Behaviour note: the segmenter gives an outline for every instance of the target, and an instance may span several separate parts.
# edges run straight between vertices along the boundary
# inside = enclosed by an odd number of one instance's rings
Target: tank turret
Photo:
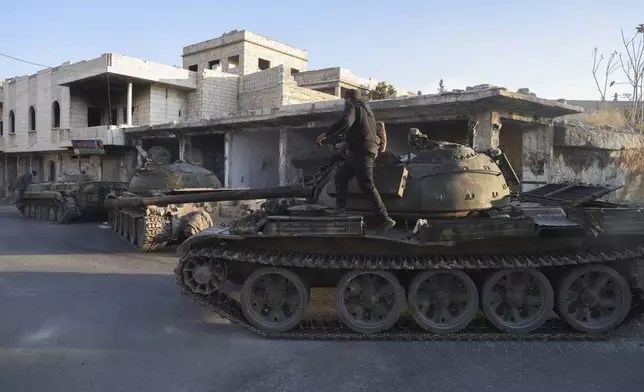
[[[350,185],[350,200],[345,212],[334,208],[334,173],[348,152],[327,150],[326,163],[313,175],[306,174],[300,187],[211,192],[195,196],[197,200],[250,197],[295,197],[299,198],[265,203],[261,209],[224,227],[211,227],[185,240],[178,249],[180,260],[174,272],[184,294],[225,317],[264,336],[316,339],[327,337],[342,339],[389,338],[432,339],[432,335],[464,332],[467,336],[502,337],[499,332],[511,335],[540,334],[546,338],[581,338],[605,334],[619,326],[629,314],[633,297],[644,288],[641,257],[644,247],[644,213],[640,208],[596,201],[598,197],[614,189],[573,184],[551,184],[520,195],[512,195],[509,186],[520,184],[510,164],[501,150],[476,151],[464,145],[432,141],[412,128],[408,151],[400,155],[381,153],[374,169],[375,184],[397,225],[382,235],[370,229],[371,207],[363,199],[354,183]],[[309,302],[310,288],[335,289],[336,322],[305,319]],[[239,301],[218,290],[225,280],[242,286]],[[476,334],[466,333],[480,311],[492,327],[474,327]],[[562,319],[548,320],[555,308]],[[575,331],[562,334],[563,323]],[[402,313],[407,307],[410,317]]]

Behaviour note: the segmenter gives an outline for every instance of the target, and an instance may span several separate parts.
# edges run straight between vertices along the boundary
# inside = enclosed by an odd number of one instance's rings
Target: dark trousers
[[[336,201],[336,207],[342,209],[346,208],[348,197],[348,189],[350,180],[355,176],[357,183],[367,200],[369,200],[373,206],[374,212],[378,218],[382,220],[388,217],[385,206],[374,184],[373,174],[373,170],[376,154],[370,152],[356,151],[351,151],[350,157],[342,163],[336,172],[335,177],[335,184],[337,192]]]

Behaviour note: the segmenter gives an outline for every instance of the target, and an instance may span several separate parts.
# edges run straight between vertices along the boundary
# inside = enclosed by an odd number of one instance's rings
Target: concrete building
[[[7,79],[4,84],[2,116],[6,119],[0,141],[3,151],[1,172],[3,177],[0,192],[4,194],[11,183],[18,175],[31,170],[39,171],[38,181],[54,181],[64,173],[74,173],[83,170],[98,179],[113,180],[128,180],[135,162],[130,140],[126,140],[124,130],[133,127],[142,127],[168,123],[190,124],[219,118],[252,116],[259,110],[275,110],[284,105],[332,100],[335,96],[299,86],[293,75],[306,70],[307,62],[306,52],[247,31],[234,31],[221,37],[184,48],[184,68],[163,65],[112,53],[90,60],[44,69],[35,74]],[[204,153],[204,165],[224,178],[224,134],[193,139]],[[181,132],[175,132],[167,138],[145,142],[146,149],[155,143],[168,147],[175,159],[182,159],[190,144],[183,141]],[[105,153],[95,156],[79,156],[74,153],[73,141],[101,142]]]
[[[462,143],[466,141],[471,124],[476,124],[473,144],[476,149],[500,147],[506,152],[524,183],[524,190],[549,182],[554,134],[553,118],[578,113],[580,109],[566,104],[550,101],[492,86],[482,85],[463,91],[377,101],[372,101],[371,106],[376,116],[387,124],[389,150],[398,153],[406,153],[408,128],[414,127],[436,139]],[[276,108],[256,109],[252,115],[240,115],[197,122],[166,124],[128,129],[126,134],[146,140],[155,140],[177,132],[183,136],[176,142],[196,145],[195,140],[222,135],[224,142],[224,178],[227,187],[263,187],[289,183],[302,175],[289,164],[289,158],[293,151],[309,148],[315,145],[315,137],[337,119],[343,108],[343,101],[334,101],[287,105]]]

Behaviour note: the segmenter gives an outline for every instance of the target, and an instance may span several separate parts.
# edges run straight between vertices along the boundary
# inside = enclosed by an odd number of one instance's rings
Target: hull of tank
[[[85,182],[31,184],[25,192],[23,198],[16,203],[17,210],[25,217],[29,219],[52,221],[64,224],[81,219],[98,220],[105,220],[108,214],[104,206],[104,199],[109,193],[119,195],[127,188],[128,184],[124,182],[84,181]]]
[[[112,230],[122,238],[143,252],[154,251],[182,241],[191,236],[213,226],[223,226],[247,214],[259,209],[262,201],[250,201],[252,202],[220,203],[215,202],[172,204],[165,206],[149,206],[133,209],[122,209],[110,211],[108,219]],[[177,190],[173,194],[183,194],[195,192],[195,189],[182,192]],[[126,194],[122,197],[137,197],[131,194]]]
[[[270,211],[248,217],[227,228],[210,228],[189,238],[179,248],[180,262],[175,270],[176,279],[184,294],[206,307],[262,336],[279,338],[322,339],[604,339],[637,313],[634,306],[641,304],[644,275],[644,213],[639,207],[600,203],[561,203],[554,201],[548,205],[515,200],[510,206],[473,217],[428,220],[420,219],[412,227],[401,223],[384,235],[363,228],[367,219],[360,214],[338,214],[321,206],[302,206]],[[316,314],[308,306],[312,290],[335,290],[335,316],[318,318],[304,315]],[[222,289],[226,280],[242,286],[239,300]]]

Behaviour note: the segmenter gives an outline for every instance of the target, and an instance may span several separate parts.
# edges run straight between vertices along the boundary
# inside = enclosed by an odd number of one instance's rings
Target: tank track
[[[117,234],[120,238],[134,246],[139,250],[143,252],[150,252],[167,247],[168,240],[159,241],[159,239],[167,239],[171,238],[172,227],[170,217],[157,214],[151,214],[140,217],[133,217],[121,211],[111,212],[117,215],[110,218],[109,222],[113,232]],[[125,230],[119,230],[116,224],[120,217],[124,217],[126,221],[134,218],[137,222],[136,228],[142,219],[145,228],[143,231],[143,238],[139,238],[138,232],[137,234],[136,243],[132,243],[129,237],[128,232],[129,228]]]
[[[81,216],[81,213],[76,203],[76,200],[71,196],[64,196],[64,205],[58,208],[63,208],[64,212],[63,218],[59,220],[59,223],[65,224],[70,222],[72,220],[77,218]]]
[[[172,230],[170,218],[166,216],[156,215],[151,214],[139,219],[143,219],[143,223],[145,227],[143,239],[139,238],[138,241],[138,249],[143,252],[149,252],[164,248],[167,245],[168,241],[156,242],[155,239],[160,238],[170,238],[172,234]]]
[[[641,258],[644,254],[644,245],[631,248],[597,248],[574,252],[569,251],[526,254],[483,256],[459,256],[453,257],[427,256],[408,258],[403,256],[395,257],[341,256],[260,250],[241,248],[209,248],[193,250],[181,258],[175,270],[176,283],[181,287],[181,292],[197,303],[262,337],[275,339],[324,340],[497,340],[607,340],[625,325],[626,321],[615,330],[601,334],[588,334],[571,331],[561,319],[551,319],[540,329],[528,334],[512,334],[500,332],[484,323],[474,322],[463,331],[453,334],[431,334],[409,321],[401,320],[390,331],[373,334],[359,334],[345,327],[339,320],[327,321],[305,320],[295,329],[282,333],[269,333],[258,329],[248,323],[243,316],[239,303],[225,294],[217,292],[208,296],[194,293],[183,283],[181,274],[184,264],[192,257],[208,257],[237,263],[241,262],[280,267],[304,267],[322,269],[389,269],[398,270],[531,268],[614,262]]]

